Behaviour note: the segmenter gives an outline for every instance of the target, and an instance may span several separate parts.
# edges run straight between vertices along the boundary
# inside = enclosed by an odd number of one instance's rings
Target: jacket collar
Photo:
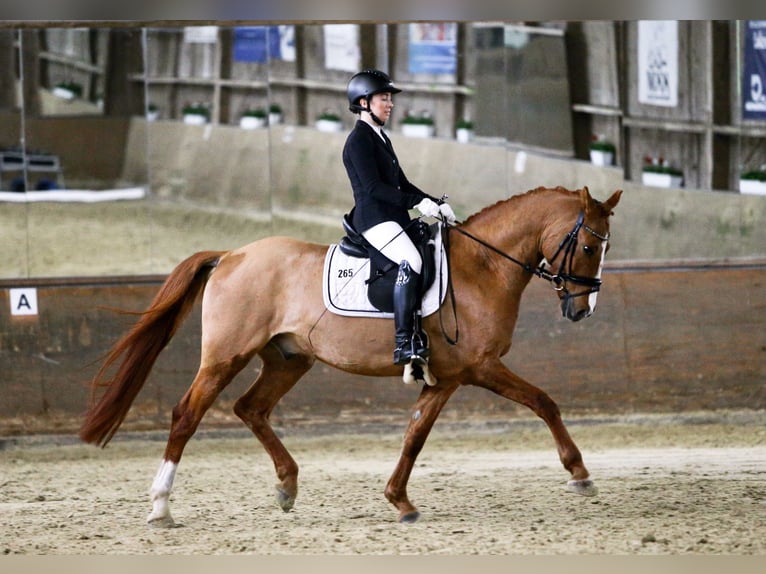
[[[358,118],[357,122],[357,126],[363,125],[365,129],[369,130],[375,138],[375,141],[382,145],[385,150],[391,155],[395,158],[396,156],[390,139],[386,133],[382,128],[380,132],[381,136],[376,133],[375,129],[366,122]]]

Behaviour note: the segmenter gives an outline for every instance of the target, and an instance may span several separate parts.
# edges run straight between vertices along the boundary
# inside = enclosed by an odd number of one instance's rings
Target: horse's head
[[[552,224],[543,238],[543,254],[546,264],[546,278],[550,280],[559,295],[563,315],[573,321],[578,321],[591,315],[594,311],[601,282],[601,272],[605,255],[609,248],[609,218],[619,201],[622,190],[615,191],[609,199],[604,202],[600,202],[592,198],[587,187],[578,191],[580,202],[579,212],[573,217],[570,211],[566,217],[552,217]]]

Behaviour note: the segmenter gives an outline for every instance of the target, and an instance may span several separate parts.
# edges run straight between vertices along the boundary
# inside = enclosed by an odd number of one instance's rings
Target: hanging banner
[[[213,44],[217,41],[218,27],[216,26],[190,26],[184,28],[184,42],[188,43],[209,44]]]
[[[361,61],[359,39],[359,26],[355,24],[342,24],[338,25],[323,25],[325,65],[326,69],[340,70],[350,72],[358,72]]]
[[[277,26],[241,27],[234,28],[233,51],[232,59],[236,62],[265,62],[269,59],[279,59],[287,61],[295,61],[294,26]]]
[[[279,60],[295,62],[296,58],[295,35],[295,27],[292,25],[281,25],[277,26],[279,34]]]
[[[409,72],[413,74],[455,74],[457,63],[457,23],[416,23],[409,25]]]
[[[638,101],[643,104],[670,107],[676,107],[678,103],[678,21],[638,21]]]
[[[766,19],[756,21],[745,21],[745,38],[744,61],[742,81],[743,119],[766,120]]]

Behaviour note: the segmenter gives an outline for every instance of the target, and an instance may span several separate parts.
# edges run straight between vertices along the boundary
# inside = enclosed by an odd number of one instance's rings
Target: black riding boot
[[[394,364],[403,365],[413,360],[420,362],[425,362],[429,354],[427,337],[420,329],[419,321],[416,321],[415,315],[419,302],[420,275],[412,271],[410,264],[406,261],[401,261],[393,293],[395,337]]]

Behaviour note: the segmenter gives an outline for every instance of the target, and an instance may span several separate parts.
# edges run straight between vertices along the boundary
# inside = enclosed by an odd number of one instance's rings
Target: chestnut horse
[[[392,364],[393,321],[377,318],[346,317],[326,312],[322,294],[323,264],[328,247],[284,237],[269,237],[230,251],[205,251],[190,256],[171,272],[148,308],[128,333],[114,345],[92,382],[93,388],[107,387],[99,399],[93,401],[80,431],[81,440],[105,446],[117,431],[156,360],[202,292],[201,361],[192,384],[175,408],[164,456],[150,490],[152,508],[147,521],[158,526],[173,526],[168,500],[179,461],[200,420],[222,390],[258,354],[263,366],[251,387],[235,403],[234,410],[255,435],[272,458],[278,479],[277,500],[284,512],[292,509],[298,490],[298,466],[271,426],[269,417],[276,404],[318,360],[347,372],[369,376],[390,376],[402,373],[402,367]],[[442,231],[449,237],[452,297],[446,298],[440,311],[424,318],[423,325],[431,340],[431,356],[427,367],[437,384],[424,385],[412,410],[399,460],[385,488],[385,497],[397,508],[401,522],[414,522],[420,515],[408,498],[406,487],[415,461],[443,406],[460,385],[477,385],[528,407],[546,423],[554,438],[562,465],[572,474],[566,489],[584,495],[596,494],[580,452],[564,426],[557,404],[544,392],[510,371],[500,360],[510,349],[522,292],[535,274],[550,281],[559,297],[563,315],[574,322],[593,313],[609,236],[609,218],[622,195],[620,189],[603,203],[592,198],[587,188],[572,192],[560,187],[537,189],[503,200]],[[459,342],[451,341],[446,334],[459,332]],[[456,322],[444,328],[443,317]]]

